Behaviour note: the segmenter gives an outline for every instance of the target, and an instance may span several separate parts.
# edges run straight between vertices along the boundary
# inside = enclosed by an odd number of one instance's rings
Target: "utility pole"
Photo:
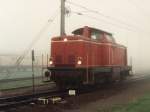
[[[61,14],[60,27],[60,36],[66,35],[65,34],[65,0],[61,0]]]
[[[34,77],[35,79],[34,74],[34,63],[35,59],[34,54],[34,50],[32,50],[32,90],[34,95],[35,91],[35,80]]]

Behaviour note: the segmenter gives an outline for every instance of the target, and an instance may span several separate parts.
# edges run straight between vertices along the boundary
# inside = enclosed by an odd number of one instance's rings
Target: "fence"
[[[17,59],[20,56],[16,55],[7,55],[3,56],[0,56],[0,90],[2,90],[4,89],[18,87],[18,85],[23,86],[31,85],[32,83],[32,61],[31,56],[26,56],[23,60],[20,65],[16,65],[15,63]],[[34,69],[35,79],[37,84],[41,84],[42,80],[43,82],[43,75],[45,70],[42,68],[46,68],[46,67],[48,63],[48,56],[47,54],[43,55],[42,54],[40,55],[36,55],[35,58],[34,65]]]

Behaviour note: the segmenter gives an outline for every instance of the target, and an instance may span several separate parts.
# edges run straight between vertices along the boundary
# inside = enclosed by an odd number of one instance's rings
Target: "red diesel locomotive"
[[[74,31],[73,32],[74,35],[65,35],[60,37],[56,37],[52,38],[51,43],[51,57],[50,57],[48,69],[51,75],[51,80],[53,80],[58,86],[73,87],[77,87],[81,85],[88,84],[96,84],[108,81],[112,82],[113,81],[120,80],[124,79],[129,73],[130,69],[131,71],[131,67],[127,65],[127,48],[124,46],[116,43],[114,37],[113,39],[112,34],[104,31],[86,26],[84,28],[80,28]]]

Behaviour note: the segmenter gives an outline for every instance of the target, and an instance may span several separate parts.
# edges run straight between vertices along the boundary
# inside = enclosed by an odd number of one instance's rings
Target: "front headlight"
[[[50,59],[49,64],[52,65],[53,63],[52,59],[51,61]]]
[[[78,65],[81,65],[82,63],[81,59],[80,61],[79,59],[77,62]]]
[[[81,65],[82,63],[82,58],[80,57],[78,57],[77,61],[77,65]]]
[[[52,56],[49,60],[49,64],[52,65],[53,65],[53,60]]]

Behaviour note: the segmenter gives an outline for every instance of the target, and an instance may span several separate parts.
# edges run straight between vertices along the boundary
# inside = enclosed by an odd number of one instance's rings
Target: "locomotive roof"
[[[91,27],[87,27],[93,32],[98,32],[107,34],[111,36],[112,36],[112,34],[108,32],[95,28]],[[75,30],[71,33],[76,34],[81,34],[82,33],[84,28],[79,28]]]

